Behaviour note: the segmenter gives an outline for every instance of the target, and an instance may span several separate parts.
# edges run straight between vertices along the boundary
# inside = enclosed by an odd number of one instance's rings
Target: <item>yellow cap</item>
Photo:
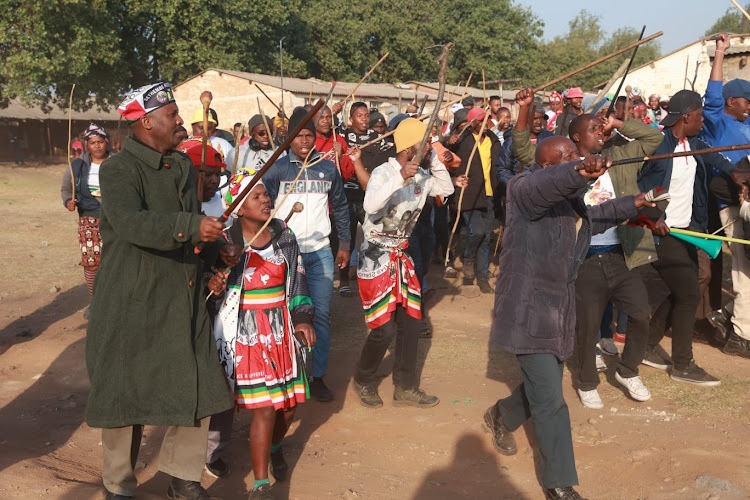
[[[397,153],[402,151],[421,142],[427,129],[426,124],[421,121],[414,118],[407,118],[402,121],[399,124],[396,128],[394,135]]]
[[[196,123],[202,122],[203,120],[203,108],[199,108],[195,110],[189,123],[191,124]],[[209,113],[208,117],[208,121],[217,124],[217,121],[212,117],[210,113]]]

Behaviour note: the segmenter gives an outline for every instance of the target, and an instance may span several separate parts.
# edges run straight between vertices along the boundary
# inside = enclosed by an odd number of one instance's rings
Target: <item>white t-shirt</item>
[[[609,171],[598,178],[589,188],[584,196],[584,203],[588,206],[599,205],[616,197]],[[595,246],[616,245],[621,243],[615,227],[611,227],[601,234],[592,235],[591,240],[591,245]]]
[[[99,174],[100,168],[100,164],[94,163],[92,162],[90,165],[89,173],[87,181],[88,182],[89,190],[92,196],[101,197],[100,190]]]
[[[674,158],[673,163],[669,191],[671,199],[667,208],[665,220],[669,227],[684,228],[689,227],[692,216],[693,195],[697,164],[696,159],[692,156]],[[690,146],[687,140],[681,140],[673,152],[690,151]]]

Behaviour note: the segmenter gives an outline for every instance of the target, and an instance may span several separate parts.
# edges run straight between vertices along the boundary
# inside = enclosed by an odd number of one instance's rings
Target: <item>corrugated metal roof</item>
[[[11,99],[8,107],[4,109],[0,109],[0,119],[4,118],[11,119],[64,120],[68,120],[68,113],[67,109],[61,109],[57,106],[53,105],[51,110],[47,113],[38,105],[29,106],[22,103],[20,99]],[[80,112],[74,110],[71,117],[75,120],[106,121],[118,121],[121,117],[114,106],[108,113],[95,106],[86,111]]]
[[[405,83],[420,92],[427,89],[437,93],[439,86],[438,82],[429,82],[409,81]],[[452,100],[456,97],[451,98],[448,96],[449,92],[451,96],[458,96],[463,95],[464,85],[452,85],[448,84],[446,87],[446,100]],[[483,89],[471,86],[467,90],[467,95],[477,98],[482,98],[484,94]],[[516,90],[509,90],[504,89],[502,99],[506,101],[513,101],[518,91]],[[499,91],[495,83],[492,88],[488,88],[486,92],[486,96],[498,95]],[[513,88],[513,86],[506,86],[506,88]]]
[[[410,88],[403,88],[403,84],[379,84],[363,83],[357,90],[355,97],[373,99],[379,98],[398,99],[400,94],[404,99],[414,90]],[[312,78],[308,79],[303,79],[291,77],[284,77],[284,90],[297,94],[306,95],[311,92],[316,97],[327,96],[331,83]],[[211,71],[244,79],[252,82],[270,86],[281,89],[281,79],[277,76],[238,71],[209,68],[178,84],[178,86]],[[342,98],[347,96],[356,86],[358,82],[337,82],[333,95]],[[435,101],[435,95],[428,94],[428,100]]]

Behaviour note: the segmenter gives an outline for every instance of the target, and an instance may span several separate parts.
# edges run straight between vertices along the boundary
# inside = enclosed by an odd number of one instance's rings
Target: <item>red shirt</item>
[[[355,174],[354,165],[350,158],[346,153],[348,150],[347,142],[338,134],[336,134],[336,141],[341,144],[343,154],[338,157],[339,162],[338,166],[343,180],[347,181],[352,179]],[[331,161],[336,162],[333,150],[334,135],[332,133],[330,137],[326,138],[320,134],[316,134],[315,149],[321,153],[326,153],[330,152]]]

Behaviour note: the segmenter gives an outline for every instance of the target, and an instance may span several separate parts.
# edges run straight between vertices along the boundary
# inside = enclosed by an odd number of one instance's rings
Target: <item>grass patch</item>
[[[750,400],[747,396],[750,391],[750,380],[730,375],[723,375],[721,379],[721,385],[717,387],[703,387],[672,381],[662,372],[641,374],[644,384],[651,390],[654,395],[667,399],[675,406],[690,416],[720,415],[750,421]]]

